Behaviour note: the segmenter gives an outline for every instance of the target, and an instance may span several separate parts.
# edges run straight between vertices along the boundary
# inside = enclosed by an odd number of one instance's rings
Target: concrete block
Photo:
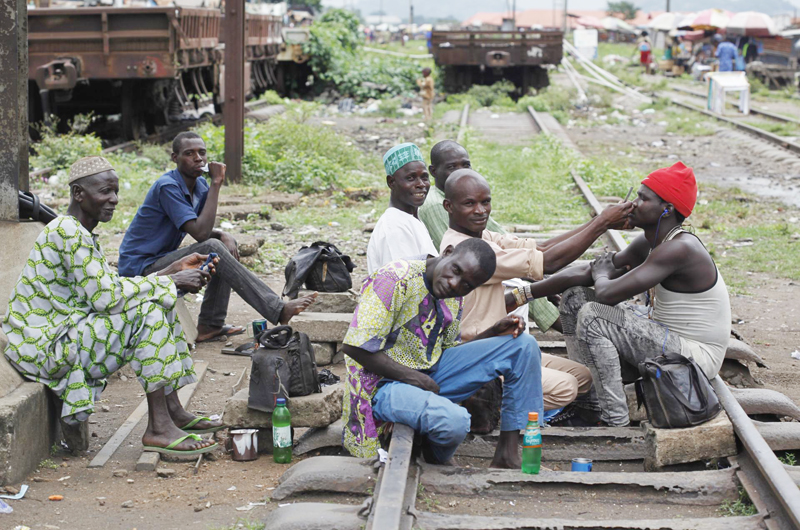
[[[796,450],[800,449],[800,423],[796,422],[766,422],[752,421],[761,435],[773,451],[788,450]]]
[[[41,383],[25,382],[8,394],[0,399],[0,485],[19,483],[36,469],[41,460],[49,457],[51,448],[56,438],[57,424],[54,403],[45,386]]]
[[[276,508],[269,513],[264,521],[265,528],[287,530],[318,530],[322,528],[333,530],[358,530],[365,527],[365,521],[358,516],[361,507],[357,506],[322,503],[295,503]]]
[[[293,427],[325,427],[342,417],[342,403],[344,392],[344,383],[323,387],[322,393],[312,394],[308,396],[290,398],[288,405]],[[223,422],[230,427],[253,428],[264,428],[272,426],[270,413],[250,409],[247,405],[249,396],[249,388],[244,388],[227,401],[223,414]]]
[[[340,419],[326,427],[309,429],[301,435],[293,449],[294,455],[301,455],[316,450],[327,447],[342,447],[343,421]]]
[[[330,364],[335,353],[335,343],[326,343],[312,342],[311,344],[313,348],[317,366],[325,366]]]
[[[730,387],[731,392],[737,401],[748,415],[773,415],[790,417],[800,422],[800,408],[787,396],[777,391],[766,389],[739,389],[734,387]]]
[[[338,313],[313,313],[305,312],[291,319],[290,324],[294,331],[302,332],[308,335],[310,341],[323,343],[330,342],[338,343],[343,341],[352,320],[352,314]]]
[[[135,471],[155,471],[160,461],[160,454],[156,452],[148,451],[143,451],[137,462],[135,466]]]
[[[337,350],[335,354],[332,359],[332,364],[343,364],[345,361],[345,355],[341,348],[343,346],[340,344],[337,345]]]
[[[23,376],[13,367],[3,353],[8,343],[8,339],[0,328],[0,397],[8,395],[17,388],[25,381]]]
[[[279,485],[273,492],[271,498],[275,500],[282,500],[292,495],[300,494],[328,492],[367,495],[374,486],[378,473],[372,465],[372,459],[360,459],[347,456],[319,456],[300,461],[284,473],[279,480]]]
[[[694,427],[681,429],[655,429],[648,423],[643,424],[648,455],[644,461],[645,469],[649,471],[657,470],[665,466],[700,461],[708,459],[730,456],[737,454],[736,441],[732,424],[723,410],[717,417],[710,421]]]
[[[355,291],[351,291],[340,293],[327,293],[319,292],[315,302],[305,312],[324,313],[347,313],[352,316],[358,302],[358,295]],[[305,290],[301,290],[298,296],[305,296],[313,293],[315,291]]]

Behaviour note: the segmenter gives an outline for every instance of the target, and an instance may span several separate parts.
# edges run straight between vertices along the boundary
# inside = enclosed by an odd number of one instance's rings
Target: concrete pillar
[[[27,6],[25,0],[4,0],[4,7],[0,13],[0,220],[17,221],[19,217],[18,208],[18,189],[28,189],[27,99],[28,83],[27,19]]]

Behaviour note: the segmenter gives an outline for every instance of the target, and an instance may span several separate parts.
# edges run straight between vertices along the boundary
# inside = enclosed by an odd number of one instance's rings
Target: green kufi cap
[[[419,147],[412,143],[403,143],[392,148],[383,156],[383,161],[387,175],[392,175],[398,170],[408,163],[414,161],[420,161],[424,163],[423,157]]]

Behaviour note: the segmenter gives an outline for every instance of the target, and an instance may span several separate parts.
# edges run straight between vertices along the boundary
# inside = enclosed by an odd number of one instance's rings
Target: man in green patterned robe
[[[67,214],[51,221],[37,239],[11,296],[7,314],[1,325],[10,342],[4,354],[25,377],[45,384],[62,399],[61,425],[74,427],[91,414],[109,375],[129,363],[146,391],[149,413],[148,427],[142,439],[145,449],[164,453],[197,454],[213,450],[217,444],[200,439],[197,433],[218,431],[223,425],[207,418],[197,418],[183,409],[174,390],[196,381],[192,360],[176,313],[177,289],[196,293],[209,281],[211,273],[198,269],[207,257],[194,254],[157,273],[145,277],[123,278],[110,268],[93,232],[98,223],[110,221],[118,201],[119,177],[103,157],[86,157],[71,166],[69,181],[71,199]]]

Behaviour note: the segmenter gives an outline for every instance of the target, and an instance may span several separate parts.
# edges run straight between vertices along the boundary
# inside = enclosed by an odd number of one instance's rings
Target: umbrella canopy
[[[618,31],[628,33],[635,33],[635,29],[631,25],[624,21],[618,18],[609,16],[602,19],[601,23],[606,30],[613,31]]]
[[[601,20],[593,16],[585,16],[579,17],[575,23],[586,28],[601,29],[605,29],[605,28]]]
[[[769,16],[764,13],[749,11],[735,14],[730,20],[726,28],[727,33],[737,35],[760,37],[766,37],[776,35],[778,32],[774,20]]]
[[[682,20],[680,28],[689,27],[695,30],[713,30],[726,28],[729,22],[732,17],[732,13],[721,9],[707,9],[697,13],[694,17]]]
[[[666,12],[657,16],[652,20],[650,22],[647,27],[655,31],[668,31],[677,27],[678,22],[683,18],[683,14],[672,12]]]

